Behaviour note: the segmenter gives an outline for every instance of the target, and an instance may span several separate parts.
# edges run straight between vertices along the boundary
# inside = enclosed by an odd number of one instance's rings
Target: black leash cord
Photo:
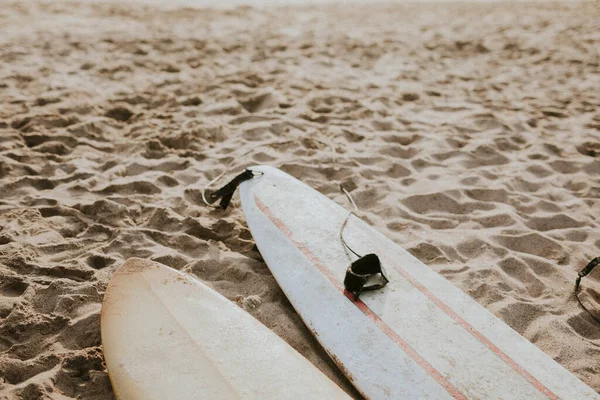
[[[230,203],[234,193],[237,188],[241,183],[254,177],[253,171],[247,169],[235,177],[228,183],[224,186],[217,190],[209,194],[208,204],[211,204],[215,202],[220,199],[220,206],[222,209],[226,209]]]

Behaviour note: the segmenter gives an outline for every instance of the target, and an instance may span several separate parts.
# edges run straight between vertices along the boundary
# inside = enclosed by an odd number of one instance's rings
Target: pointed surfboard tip
[[[133,257],[126,260],[117,270],[114,274],[127,274],[143,272],[148,270],[160,268],[160,264],[150,260],[138,258]]]

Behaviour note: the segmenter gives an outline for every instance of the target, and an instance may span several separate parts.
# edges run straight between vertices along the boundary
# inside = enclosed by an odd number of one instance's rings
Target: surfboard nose
[[[273,170],[277,170],[276,168],[266,165],[254,165],[246,169],[252,171],[254,175],[255,175],[253,179],[247,180],[241,183],[239,187],[240,192],[241,196],[244,193],[249,193],[255,186],[255,184],[260,177],[264,174],[272,172]]]
[[[129,258],[118,268],[115,274],[126,274],[135,273],[158,268],[157,264],[148,260],[143,259],[139,258]]]

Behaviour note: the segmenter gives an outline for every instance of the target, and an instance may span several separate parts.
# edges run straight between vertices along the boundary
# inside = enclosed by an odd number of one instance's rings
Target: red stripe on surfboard
[[[517,363],[465,320],[456,313],[446,304],[404,270],[390,261],[387,257],[383,256],[389,264],[394,265],[396,270],[410,283],[418,290],[426,296],[443,311],[468,332],[477,339],[509,366],[549,399],[556,400],[560,398]],[[345,291],[337,281],[330,271],[321,264],[318,259],[305,245],[294,240],[292,233],[288,227],[280,220],[271,213],[267,206],[255,197],[256,204],[271,220],[329,279],[340,290]],[[393,340],[405,349],[401,342],[414,352],[414,356],[419,358],[438,374],[440,378],[447,382],[459,395],[465,397],[461,393],[436,370],[403,340],[365,304],[359,300],[355,302],[348,294],[347,297],[354,302],[361,311],[367,315]],[[407,351],[405,350],[413,360],[423,367],[433,377],[441,384],[435,376]],[[446,386],[442,384],[448,392],[455,396]]]
[[[299,242],[294,239],[292,233],[285,223],[273,215],[267,206],[255,196],[255,202],[259,208],[277,227],[332,283],[332,284],[350,300],[368,317],[374,321],[376,325],[410,357],[414,361],[444,388],[453,398],[464,400],[468,398],[463,394],[451,383],[444,377],[406,342],[383,321],[364,303],[360,300],[354,301],[351,294],[347,292],[334,276],[304,244]]]
[[[421,356],[405,341],[383,321],[363,302],[360,299],[356,300],[353,299],[353,295],[345,290],[343,290],[344,295],[351,301],[367,316],[392,340],[412,359],[418,364],[450,394],[454,399],[467,399],[467,397],[463,394],[438,371]]]
[[[387,257],[383,256],[387,263],[394,265],[395,269],[408,281],[417,289],[430,299],[434,303],[457,323],[483,344],[516,372],[529,382],[539,391],[550,399],[557,400],[560,398],[513,360],[488,339],[465,320],[456,313],[446,304],[404,270],[399,267],[390,261]]]

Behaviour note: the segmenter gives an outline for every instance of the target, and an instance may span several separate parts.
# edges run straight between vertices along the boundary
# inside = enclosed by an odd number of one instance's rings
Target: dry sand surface
[[[261,163],[276,165],[347,207],[339,182],[349,188],[365,219],[465,291],[589,385],[600,391],[600,325],[579,308],[572,294],[576,272],[600,252],[600,8],[597,3],[334,6],[298,9],[162,10],[147,6],[56,2],[43,3],[0,3],[0,398],[109,399],[113,396],[101,354],[99,320],[102,296],[113,271],[128,257],[148,258],[195,275],[243,307],[296,348],[345,389],[352,390],[294,312],[255,249],[237,199],[227,212],[202,206],[202,188],[233,160],[230,178],[245,166]],[[600,283],[594,277],[584,282],[584,301],[600,310]]]

